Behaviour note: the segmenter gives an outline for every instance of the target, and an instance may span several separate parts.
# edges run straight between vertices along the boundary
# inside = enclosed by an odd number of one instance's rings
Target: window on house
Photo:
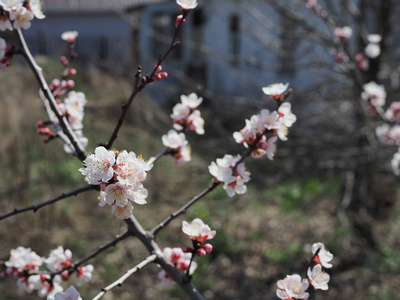
[[[230,16],[229,21],[229,31],[230,47],[230,51],[234,57],[233,58],[233,64],[237,64],[241,51],[241,42],[240,21],[240,17],[235,14]]]

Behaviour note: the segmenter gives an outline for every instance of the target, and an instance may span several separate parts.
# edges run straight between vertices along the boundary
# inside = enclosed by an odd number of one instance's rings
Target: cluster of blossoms
[[[162,143],[169,149],[169,154],[173,155],[178,164],[183,164],[186,162],[191,160],[190,146],[187,141],[185,135],[182,131],[189,130],[194,131],[200,135],[204,134],[204,121],[199,110],[195,109],[202,103],[203,98],[199,97],[194,93],[187,95],[180,95],[181,103],[176,104],[173,108],[173,113],[170,115],[173,121],[175,130],[170,130],[167,134],[162,136]]]
[[[246,170],[244,162],[238,162],[242,159],[240,155],[233,156],[227,154],[222,158],[216,159],[216,162],[212,162],[208,168],[210,173],[210,174],[214,176],[214,181],[224,183],[223,187],[229,196],[232,197],[236,194],[243,194],[247,192],[247,186],[244,184],[250,180],[250,173]]]
[[[197,263],[193,261],[194,255],[203,256],[211,252],[213,248],[211,244],[205,242],[214,238],[216,231],[209,229],[211,228],[200,219],[198,217],[191,222],[182,221],[182,232],[188,235],[192,242],[193,247],[175,248],[166,248],[163,250],[164,258],[170,262],[179,270],[186,273],[189,276],[193,274],[197,267]],[[163,269],[158,276],[164,286],[171,285],[172,281],[168,274]]]
[[[384,117],[388,123],[384,123],[376,128],[376,134],[380,142],[384,144],[390,145],[394,145],[400,147],[400,102],[392,102],[385,112]],[[379,85],[374,82],[371,82],[364,85],[363,90],[361,97],[364,100],[369,102],[371,106],[370,110],[373,115],[376,114],[376,110],[379,108],[380,110],[385,105],[386,99],[386,93],[385,89],[383,85]],[[395,153],[391,161],[391,165],[394,173],[398,176],[400,175],[400,150],[396,153]],[[389,126],[389,122],[394,123]]]
[[[328,290],[328,283],[330,279],[329,274],[325,273],[322,268],[331,268],[332,264],[329,262],[333,259],[333,255],[330,252],[326,250],[324,244],[320,243],[314,243],[312,246],[312,260],[307,271],[307,279],[302,279],[299,274],[288,275],[283,279],[277,282],[278,289],[276,291],[277,296],[281,299],[285,300],[302,299],[309,299],[309,294],[307,291],[311,285],[315,289]],[[311,265],[314,265],[312,269]]]
[[[72,272],[70,272],[72,254],[69,249],[65,250],[60,246],[52,251],[47,259],[39,256],[29,248],[19,247],[10,251],[10,256],[9,260],[5,262],[6,270],[0,274],[2,276],[12,275],[17,278],[17,284],[20,289],[29,292],[36,291],[40,297],[47,297],[52,299],[56,293],[64,291],[60,284],[62,280],[67,280]],[[76,268],[76,283],[79,287],[83,281],[90,281],[92,277],[93,267],[91,264],[86,266]],[[49,271],[41,271],[40,268],[44,263]]]
[[[197,267],[197,263],[192,261],[192,254],[184,252],[181,248],[172,248],[166,247],[168,248],[164,248],[163,253],[164,258],[174,265],[177,269],[190,275],[195,271]],[[163,270],[159,272],[158,277],[161,281],[163,286],[169,286],[173,282],[169,275]]]
[[[0,0],[0,5],[2,9],[0,11],[0,29],[1,31],[17,29],[29,29],[32,21],[34,17],[41,19],[45,18],[45,17],[41,10],[41,0]]]
[[[283,102],[287,96],[288,90],[288,84],[274,84],[267,87],[263,88],[263,92],[278,103],[278,109],[271,112],[264,108],[259,114],[253,115],[250,119],[246,119],[246,126],[238,132],[234,132],[233,136],[236,142],[243,145],[247,148],[250,148],[252,157],[259,158],[266,156],[272,160],[276,151],[276,142],[278,138],[283,141],[287,140],[288,127],[291,127],[296,120],[296,116],[291,111],[291,103]],[[209,171],[214,177],[214,181],[223,183],[227,194],[231,197],[237,194],[244,194],[247,190],[245,183],[250,180],[250,173],[247,171],[240,155],[234,156],[230,155],[226,155],[222,158],[218,159],[209,166]],[[267,138],[268,133],[273,134]]]
[[[70,67],[70,64],[66,56],[61,56],[60,61],[64,68],[61,80],[57,79],[54,79],[49,86],[50,89],[57,102],[59,112],[66,117],[67,120],[75,134],[76,137],[85,149],[89,141],[83,134],[83,128],[84,108],[87,102],[85,94],[81,92],[77,92],[72,90],[75,85],[74,80],[70,78],[76,75],[76,69]],[[39,134],[46,136],[44,140],[46,143],[58,136],[45,126],[53,122],[58,123],[59,121],[53,112],[52,121],[48,122],[38,121],[37,125]],[[75,48],[73,47],[75,40],[78,35],[77,31],[67,31],[62,34],[61,38],[70,44],[70,51]],[[64,149],[67,153],[71,153],[72,149],[68,145],[64,145]],[[61,97],[65,95],[66,95],[62,102]],[[69,54],[73,59],[73,52]]]
[[[182,226],[182,231],[191,239],[193,244],[193,248],[187,247],[184,248],[184,251],[199,255],[199,256],[203,256],[211,252],[213,248],[211,244],[207,243],[205,244],[203,243],[214,238],[216,231],[212,229],[200,219],[196,218],[190,223],[183,221]]]
[[[141,182],[146,179],[147,173],[153,166],[150,162],[146,162],[141,156],[137,156],[134,152],[128,152],[125,150],[121,152],[114,150],[108,150],[104,147],[100,146],[95,149],[95,154],[88,155],[84,162],[85,167],[78,170],[85,176],[85,182],[94,185],[100,185],[101,190],[99,200],[99,206],[111,205],[111,211],[118,219],[125,219],[131,216],[133,208],[132,201],[138,204],[146,204],[146,199],[148,192],[143,186]]]

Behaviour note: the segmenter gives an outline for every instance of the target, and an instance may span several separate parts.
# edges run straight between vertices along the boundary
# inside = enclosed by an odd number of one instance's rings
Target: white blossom
[[[183,8],[183,9],[188,10],[196,8],[198,4],[197,1],[198,0],[176,0],[176,3]]]
[[[371,43],[378,44],[380,43],[382,38],[381,35],[377,34],[369,34],[367,37],[368,42]]]
[[[126,219],[130,217],[132,213],[133,209],[133,204],[132,206],[131,202],[128,202],[126,206],[122,207],[114,204],[111,208],[112,213],[119,219]]]
[[[346,26],[339,28],[335,28],[334,33],[335,35],[341,39],[346,40],[350,38],[353,32],[352,28],[348,26]]]
[[[213,239],[216,233],[216,231],[215,230],[211,230],[209,226],[202,221],[201,219],[197,218],[191,222],[189,223],[185,221],[182,222],[182,231],[192,239],[198,242],[203,243],[204,241]]]
[[[363,91],[361,95],[362,99],[368,101],[370,101],[372,106],[383,106],[385,103],[386,96],[386,92],[384,87],[383,85],[379,85],[372,81],[368,83],[363,86]]]
[[[34,18],[34,14],[22,6],[20,6],[10,11],[10,20],[13,21],[13,27],[16,29],[29,29],[31,25],[30,21]]]
[[[284,92],[288,89],[289,83],[284,84],[280,83],[275,83],[262,88],[263,92],[267,95],[276,98],[280,98]]]
[[[70,286],[65,292],[59,292],[55,294],[54,298],[49,298],[48,296],[47,300],[82,300],[79,293],[74,286]]]
[[[322,265],[318,264],[314,266],[312,270],[308,267],[307,275],[310,280],[312,285],[315,289],[328,290],[328,283],[330,279],[330,275],[322,271]]]
[[[269,130],[274,129],[279,127],[278,120],[279,117],[278,112],[274,111],[272,112],[268,112],[270,111],[266,109],[262,109],[260,113],[261,120],[264,124],[265,128]]]
[[[188,143],[188,141],[187,141],[184,133],[178,133],[174,130],[169,130],[167,134],[162,136],[162,139],[163,145],[169,148],[173,149],[177,149],[181,147],[186,146]]]
[[[62,246],[59,246],[59,247],[51,251],[49,257],[45,259],[46,267],[52,272],[57,272],[62,270],[70,265],[72,256],[72,252],[68,249],[64,250]]]
[[[287,102],[286,102],[279,106],[278,112],[279,116],[280,116],[279,121],[287,127],[291,127],[294,122],[296,122],[297,118],[296,117],[291,111],[291,104]]]
[[[34,15],[37,19],[41,19],[45,18],[45,15],[43,13],[41,8],[42,2],[41,0],[29,0],[29,7],[31,11],[32,11]]]
[[[368,57],[373,59],[378,57],[380,55],[381,51],[380,46],[377,44],[369,43],[364,50],[364,52]]]
[[[233,176],[233,172],[232,169],[236,162],[240,160],[240,156],[233,157],[232,155],[225,155],[224,158],[220,158],[216,160],[216,163],[214,162],[213,161],[209,167],[208,166],[210,174],[214,176],[218,181],[226,183],[231,183],[235,181],[236,177]]]
[[[62,39],[68,42],[69,43],[71,43],[75,41],[78,35],[78,32],[76,31],[67,31],[62,33],[61,38]]]
[[[107,182],[114,176],[114,171],[113,167],[115,162],[115,155],[114,151],[108,150],[105,147],[101,146],[95,149],[95,154],[88,155],[84,162],[85,167],[78,170],[85,176],[85,181],[90,184],[96,185],[100,185],[101,182]]]
[[[177,103],[173,108],[173,113],[169,116],[175,121],[177,121],[182,120],[188,117],[190,113],[190,108],[186,105],[181,103]]]
[[[194,110],[189,116],[187,120],[189,130],[194,130],[197,134],[202,135],[205,133],[204,128],[204,120],[201,116],[201,114],[199,110]]]
[[[196,108],[202,103],[203,99],[202,97],[198,97],[196,93],[192,93],[188,95],[181,95],[180,97],[182,104],[192,109],[194,109]]]
[[[310,294],[305,291],[310,287],[307,279],[303,279],[297,274],[293,275],[287,275],[285,279],[279,280],[277,284],[278,288],[276,292],[278,297],[285,300],[290,298],[299,299],[308,299]]]
[[[329,263],[333,258],[333,254],[326,250],[324,244],[319,242],[318,243],[314,243],[312,246],[312,252],[314,256],[318,249],[320,249],[316,258],[317,262],[318,263],[322,265],[323,267],[327,268],[331,268],[332,266],[333,265]]]
[[[140,182],[145,180],[147,176],[146,172],[150,170],[153,166],[153,165],[145,161],[141,156],[137,157],[135,153],[131,151],[129,153],[125,150],[120,152],[117,158],[116,163],[114,167],[115,173],[117,175],[117,179],[123,184],[128,186],[132,186],[136,185]]]
[[[104,191],[101,192],[100,197],[100,201],[99,205],[104,206],[105,204],[112,205],[114,204],[120,207],[125,207],[128,203],[129,200],[141,205],[146,204],[146,198],[148,194],[147,188],[146,190],[141,183],[134,186],[129,186],[125,185],[120,182],[116,182],[116,183],[108,185],[107,186]]]
[[[92,273],[94,269],[93,265],[90,264],[80,268],[78,268],[78,272],[77,276],[76,283],[77,286],[81,286],[82,282],[88,282],[90,281],[92,277]]]
[[[21,272],[27,269],[34,271],[38,271],[39,267],[43,264],[43,258],[42,258],[29,248],[25,248],[20,246],[10,251],[10,256],[9,260],[4,263],[8,268],[12,268],[19,272]]]
[[[182,165],[186,163],[187,162],[191,161],[191,149],[190,145],[186,145],[177,149],[177,152],[174,156],[175,160],[178,165]]]
[[[391,163],[392,169],[395,175],[398,176],[400,175],[400,152],[396,152],[393,157],[391,161]]]

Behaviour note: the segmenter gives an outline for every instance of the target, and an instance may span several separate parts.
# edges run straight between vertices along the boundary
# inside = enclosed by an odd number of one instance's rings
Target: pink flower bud
[[[68,60],[65,56],[61,56],[60,58],[60,62],[64,65],[67,65],[68,64]]]
[[[51,86],[52,85],[56,88],[60,86],[60,80],[56,79],[55,79],[51,82]]]
[[[156,81],[158,81],[162,79],[160,75],[158,74],[157,74],[153,76],[153,80]]]
[[[69,275],[68,271],[63,271],[65,272],[62,272],[61,276],[63,280],[68,280]]]
[[[163,66],[159,65],[156,70],[156,73],[158,73],[162,71],[162,67]],[[154,67],[155,68],[157,65],[154,66]]]
[[[76,75],[77,71],[75,70],[77,69],[71,68],[68,73],[69,76],[73,76]]]
[[[38,122],[37,120],[36,127],[38,128],[42,128],[44,126],[44,122],[40,120]]]
[[[73,80],[68,80],[66,84],[66,88],[70,88],[69,89],[74,87],[75,83]]]
[[[179,15],[176,17],[175,26],[177,27],[181,24],[183,24],[187,21],[184,19],[183,18],[183,15]],[[183,20],[182,22],[182,18]]]
[[[162,78],[160,79],[164,79],[168,77],[168,73],[166,72],[162,72],[160,74],[159,72],[159,76]]]
[[[206,253],[205,249],[201,248],[197,250],[197,255],[201,256],[205,256],[207,252]]]
[[[67,81],[63,80],[62,80],[60,85],[61,85],[62,88],[65,88],[67,85]]]
[[[203,246],[203,249],[208,253],[209,253],[213,250],[213,246],[211,244],[207,243]]]
[[[192,248],[186,246],[182,248],[182,251],[185,252],[192,252]]]
[[[106,188],[108,184],[104,182],[103,181],[100,185],[101,190],[104,191],[105,191],[105,187]]]

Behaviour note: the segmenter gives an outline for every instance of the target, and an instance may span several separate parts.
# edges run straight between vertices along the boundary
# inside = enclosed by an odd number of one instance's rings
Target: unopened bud
[[[44,122],[40,120],[36,122],[36,127],[38,128],[42,128],[44,126]]]
[[[76,75],[77,71],[75,70],[77,69],[71,68],[68,73],[68,76],[72,76]]]
[[[51,86],[52,85],[56,88],[60,86],[60,80],[56,79],[55,79],[51,82]]]
[[[62,272],[61,276],[63,280],[68,280],[69,275],[68,271],[63,271],[65,272]]]
[[[68,80],[66,84],[66,88],[70,88],[69,89],[74,87],[75,84],[74,80]]]
[[[159,76],[162,78],[160,79],[164,79],[168,77],[168,73],[166,72],[162,72],[160,74],[159,72]]]
[[[184,24],[186,21],[187,20],[183,19],[183,15],[178,15],[176,18],[175,25],[177,28],[180,24]]]
[[[104,191],[105,191],[106,186],[107,188],[107,183],[103,182],[100,184],[100,187],[103,192]]]
[[[208,253],[209,253],[213,250],[213,246],[211,244],[207,243],[203,246],[203,249]]]
[[[160,65],[159,64],[158,68],[156,64],[154,67],[155,68],[156,66],[157,68],[156,71],[158,73],[162,71],[162,66]]]
[[[162,79],[160,75],[158,74],[157,74],[153,76],[153,80],[156,81],[158,81]]]
[[[205,249],[201,248],[197,250],[197,255],[201,256],[205,256],[207,252],[206,253]]]
[[[52,135],[52,131],[48,128],[40,128],[37,130],[38,134],[45,135]]]
[[[40,279],[42,282],[46,280],[47,278],[44,274],[40,274]]]
[[[186,246],[182,248],[182,251],[185,252],[192,252],[192,248]]]
[[[64,65],[67,65],[68,64],[68,60],[65,56],[61,56],[60,58],[60,62]]]

